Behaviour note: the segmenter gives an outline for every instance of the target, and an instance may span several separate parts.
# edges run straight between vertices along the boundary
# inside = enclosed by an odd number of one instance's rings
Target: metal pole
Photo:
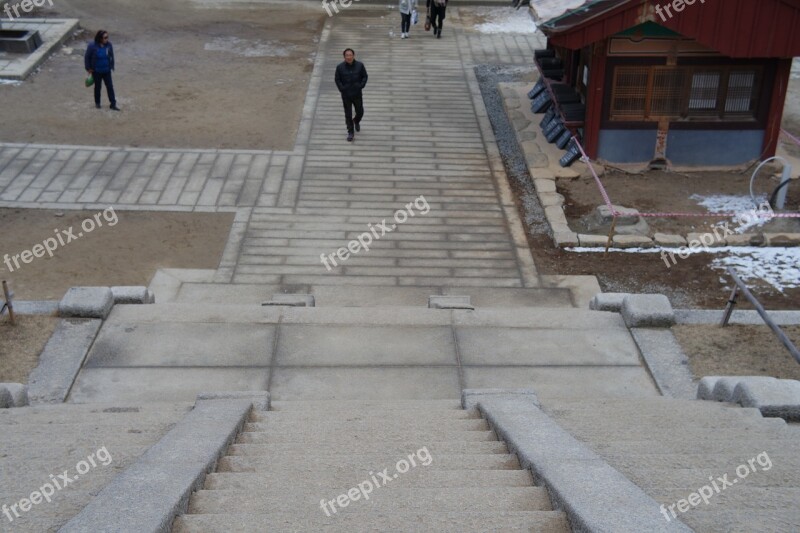
[[[727,271],[731,276],[738,287],[745,296],[756,309],[766,324],[772,329],[775,334],[795,359],[800,364],[800,353],[789,338],[785,334],[774,322],[769,316],[764,308],[755,298],[744,284],[738,277],[731,267],[727,267]]]
[[[8,307],[10,323],[15,326],[15,320],[12,301],[8,289],[7,283],[4,279],[2,282],[2,287],[5,299],[6,305]]]
[[[738,297],[739,288],[736,284],[732,291],[726,307],[724,316],[720,327],[725,327],[727,326],[736,305]]]

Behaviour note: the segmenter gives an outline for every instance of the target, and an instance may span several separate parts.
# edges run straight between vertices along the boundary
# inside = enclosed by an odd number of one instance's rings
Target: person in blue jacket
[[[94,95],[96,108],[101,108],[101,88],[103,83],[105,83],[108,96],[110,103],[110,110],[121,111],[117,106],[115,94],[113,86],[112,75],[115,65],[113,46],[109,39],[109,33],[103,30],[99,30],[95,36],[94,41],[88,45],[85,55],[85,69],[87,73],[92,75],[95,81],[94,88]]]

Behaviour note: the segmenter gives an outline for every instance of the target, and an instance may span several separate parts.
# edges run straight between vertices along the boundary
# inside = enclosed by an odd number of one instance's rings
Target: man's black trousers
[[[345,114],[347,130],[350,133],[354,133],[354,125],[360,123],[361,120],[364,114],[363,103],[363,97],[361,94],[350,97],[342,94],[342,98]],[[353,118],[352,111],[353,106],[357,115]]]

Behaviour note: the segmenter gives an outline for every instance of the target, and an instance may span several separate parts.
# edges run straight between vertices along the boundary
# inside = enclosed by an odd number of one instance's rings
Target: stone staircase
[[[661,513],[673,521],[670,504],[678,518],[698,532],[792,532],[800,529],[800,455],[800,426],[787,424],[781,419],[763,418],[757,409],[744,409],[730,404],[656,397],[638,399],[634,402],[607,398],[594,401],[551,399],[543,400],[543,409],[561,426],[589,447],[663,506]],[[705,486],[714,493],[696,504],[683,504],[683,513],[676,503],[685,500]],[[727,475],[729,485],[717,480]]]
[[[273,402],[272,411],[252,413],[242,433],[220,461],[216,471],[207,477],[203,488],[192,495],[187,513],[174,521],[173,533],[251,532],[270,530],[347,532],[388,531],[534,531],[552,533],[570,531],[564,512],[553,511],[546,489],[534,486],[530,471],[522,470],[516,457],[500,442],[476,409],[462,410],[457,400],[399,401]]]
[[[46,531],[54,531],[82,509],[99,491],[157,441],[191,408],[191,404],[127,403],[76,405],[62,404],[0,409],[0,505],[5,504],[13,522],[4,514],[0,514],[0,531],[40,533]],[[52,481],[52,477],[66,486],[54,491],[49,502],[43,500],[24,511],[19,506],[20,500],[31,498],[31,494]],[[85,474],[78,473],[77,466],[83,460],[90,467]],[[64,472],[73,481],[69,484],[59,477]],[[94,454],[94,467],[87,458]],[[16,512],[10,507],[17,503]]]

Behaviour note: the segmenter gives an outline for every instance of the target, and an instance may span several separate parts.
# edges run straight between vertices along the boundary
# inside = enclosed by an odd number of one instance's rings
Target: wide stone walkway
[[[418,25],[408,41],[388,36],[397,27],[396,12],[353,7],[329,19],[323,32],[294,151],[187,150],[0,144],[0,207],[96,209],[112,205],[118,210],[237,211],[237,215],[215,282],[265,284],[280,286],[353,284],[373,286],[462,287],[536,287],[540,285],[471,67],[474,62],[523,62],[539,44],[539,37],[483,35],[461,31],[458,10],[449,10],[443,39],[435,40]],[[344,47],[354,47],[371,75],[365,95],[366,118],[354,144],[347,143],[340,99],[332,78]],[[369,251],[360,251],[328,271],[319,256],[332,254],[385,220],[386,235],[374,239]],[[399,224],[393,216],[416,199],[417,205],[405,223]]]

